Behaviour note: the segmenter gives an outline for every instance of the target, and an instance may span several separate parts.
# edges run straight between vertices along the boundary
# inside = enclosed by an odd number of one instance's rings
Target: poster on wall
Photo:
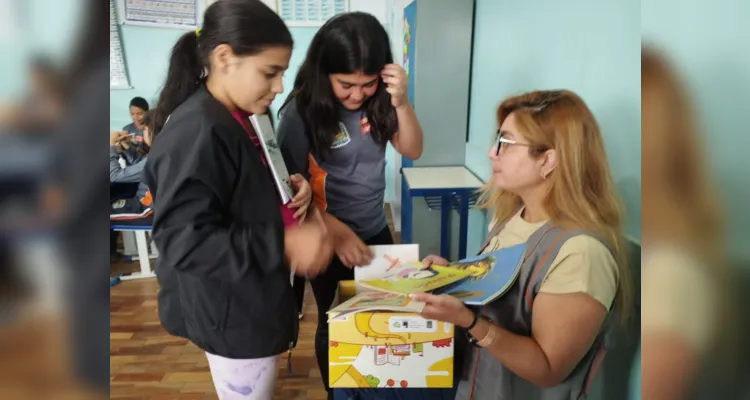
[[[125,64],[118,24],[117,23],[117,17],[114,0],[110,0],[110,50],[110,71],[109,75],[110,81],[110,89],[130,89],[130,84]]]
[[[188,30],[197,28],[201,22],[204,11],[208,4],[212,3],[216,0],[117,0],[118,12],[118,22],[122,24],[184,29]]]
[[[349,0],[277,0],[277,6],[276,11],[281,17],[290,27],[313,26],[320,26],[326,21],[335,15],[349,11]]]
[[[407,95],[412,105],[415,105],[414,92],[414,63],[416,31],[416,12],[417,2],[415,1],[404,8],[403,19],[403,54],[402,64],[407,76]]]
[[[414,77],[415,57],[416,29],[416,21],[417,1],[413,1],[403,9],[403,36],[402,65],[407,76],[407,96],[412,106],[415,106],[415,100],[414,89],[415,81]],[[414,162],[410,159],[402,156],[402,167],[412,167]],[[404,195],[402,193],[402,202]]]

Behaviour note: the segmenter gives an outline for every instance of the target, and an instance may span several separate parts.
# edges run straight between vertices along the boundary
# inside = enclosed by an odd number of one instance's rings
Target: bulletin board
[[[109,75],[110,81],[110,89],[131,89],[125,62],[119,28],[117,21],[117,14],[114,0],[110,0],[110,48],[110,71]]]

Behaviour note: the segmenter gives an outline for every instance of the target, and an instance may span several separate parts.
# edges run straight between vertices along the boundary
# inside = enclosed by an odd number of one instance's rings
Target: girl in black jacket
[[[287,68],[292,48],[292,37],[280,17],[259,0],[220,0],[206,9],[202,29],[184,34],[173,47],[167,77],[155,111],[153,127],[155,135],[144,177],[154,199],[154,239],[161,253],[156,271],[160,286],[158,307],[162,325],[172,334],[187,338],[206,352],[217,392],[221,399],[271,399],[280,354],[291,350],[296,338],[298,319],[290,278],[290,268],[300,275],[316,276],[332,259],[333,245],[318,210],[309,209],[311,191],[306,181],[298,175],[291,179],[297,194],[290,204],[281,204],[273,179],[248,119],[248,115],[265,113],[277,93],[282,93],[282,74]],[[286,163],[295,175],[293,163]]]

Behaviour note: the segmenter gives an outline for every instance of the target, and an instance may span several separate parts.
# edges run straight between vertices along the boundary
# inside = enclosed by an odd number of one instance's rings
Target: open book
[[[465,303],[471,305],[485,305],[506,293],[516,281],[519,273],[526,244],[520,244],[451,263],[446,266],[433,265],[425,269],[420,262],[408,263],[390,266],[388,272],[381,272],[378,278],[371,278],[357,281],[357,285],[369,289],[384,292],[405,295],[417,292],[433,292],[437,294],[448,294],[460,299]]]
[[[372,291],[360,293],[351,298],[328,311],[328,314],[335,314],[334,318],[343,316],[352,313],[364,311],[385,311],[408,312],[420,313],[426,304],[416,301],[407,296],[384,292]]]
[[[264,114],[258,115],[256,114],[249,117],[254,128],[271,170],[278,190],[280,194],[282,204],[287,204],[294,196],[294,192],[292,188],[289,174],[286,166],[269,117]]]
[[[485,305],[507,292],[514,283],[518,276],[525,247],[525,243],[487,253],[449,264],[449,267],[465,270],[469,272],[469,276],[461,281],[448,286],[442,287],[435,292],[439,294],[448,294],[461,299],[465,304],[474,305]]]
[[[392,272],[396,269],[403,265],[414,263],[419,263],[419,244],[400,244],[398,245],[381,245],[369,246],[373,253],[373,257],[369,265],[354,268],[355,281],[359,281],[379,278]]]
[[[420,262],[409,264],[403,264],[395,267],[388,273],[378,278],[357,281],[357,285],[374,290],[404,295],[421,292],[429,292],[439,288],[459,281],[469,276],[470,271],[446,266],[433,265],[425,268]]]

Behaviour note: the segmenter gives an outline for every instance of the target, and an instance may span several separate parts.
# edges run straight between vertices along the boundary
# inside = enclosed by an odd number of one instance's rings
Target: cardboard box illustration
[[[361,311],[349,313],[329,313],[329,383],[332,388],[449,388],[453,386],[454,325],[438,321],[425,319],[414,313],[386,311]],[[357,290],[353,281],[344,281],[339,284],[338,293],[332,308],[354,296]]]

